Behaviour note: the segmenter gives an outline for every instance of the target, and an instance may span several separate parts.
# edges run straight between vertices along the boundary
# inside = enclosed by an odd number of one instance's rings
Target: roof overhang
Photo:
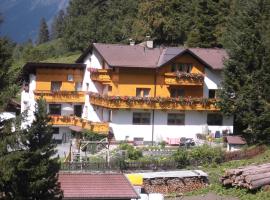
[[[75,69],[81,69],[81,70],[85,69],[86,65],[81,63],[76,63],[72,64],[68,63],[55,63],[31,62],[27,62],[23,67],[22,75],[24,79],[28,74],[33,73],[35,73],[36,69],[39,68],[55,68],[53,69],[61,68],[66,69],[70,68]]]

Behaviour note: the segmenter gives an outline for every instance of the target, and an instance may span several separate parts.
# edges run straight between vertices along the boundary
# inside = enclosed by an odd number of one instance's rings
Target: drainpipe
[[[152,147],[154,144],[154,129],[155,115],[155,109],[153,109],[152,112]],[[154,97],[156,97],[156,85],[157,79],[156,81],[157,77],[156,74],[157,76],[157,69],[155,69],[154,78]]]

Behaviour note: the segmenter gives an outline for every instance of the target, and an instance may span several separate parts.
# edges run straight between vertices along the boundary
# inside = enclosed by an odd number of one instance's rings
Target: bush
[[[212,147],[208,145],[202,145],[189,150],[185,149],[180,149],[175,153],[173,155],[174,160],[178,163],[178,168],[183,168],[189,165],[193,164],[197,165],[201,165],[217,163],[221,163],[224,159],[224,153],[221,148],[216,147]]]
[[[164,149],[166,145],[166,142],[165,141],[161,141],[159,144],[162,150],[163,149]]]
[[[143,156],[142,153],[143,152],[139,150],[133,147],[133,146],[126,143],[123,143],[119,145],[119,149],[122,150],[126,150],[128,154],[128,159],[133,160],[137,160],[141,157]]]
[[[189,165],[190,163],[189,161],[188,150],[184,149],[178,149],[176,153],[173,154],[173,157],[174,159],[177,163],[177,168],[183,168]]]
[[[224,153],[221,148],[216,147],[212,147],[208,145],[203,145],[193,148],[189,153],[189,159],[198,164],[202,164],[217,163],[221,163],[224,157]]]
[[[82,132],[82,134],[85,140],[92,141],[99,141],[107,137],[106,135],[102,134],[100,134],[86,130]]]

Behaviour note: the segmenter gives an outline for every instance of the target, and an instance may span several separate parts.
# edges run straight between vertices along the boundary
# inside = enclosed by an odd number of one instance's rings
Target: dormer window
[[[191,73],[192,68],[192,64],[188,63],[174,63],[172,66],[172,72],[180,72],[187,73]]]

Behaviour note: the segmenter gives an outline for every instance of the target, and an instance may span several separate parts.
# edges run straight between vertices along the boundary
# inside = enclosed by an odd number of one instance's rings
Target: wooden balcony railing
[[[51,124],[53,125],[60,126],[76,126],[81,128],[84,129],[99,133],[106,133],[106,135],[109,131],[109,124],[104,122],[92,122],[85,119],[80,118],[75,116],[64,116],[56,115],[52,115],[50,116],[51,120]]]
[[[108,69],[100,69],[90,68],[89,70],[91,74],[90,75],[91,80],[103,83],[103,84],[111,82],[110,70]]]
[[[165,98],[159,97],[142,97],[120,96],[105,96],[95,93],[89,93],[90,99],[90,103],[97,106],[114,109],[147,109],[170,110],[203,110],[218,111],[219,109],[217,106],[217,99],[199,98],[193,98],[189,97],[181,98],[173,98],[169,97]]]
[[[199,85],[199,86],[203,85],[204,81],[204,76],[203,74],[195,73],[188,73],[175,72],[171,73],[165,73],[165,84],[170,85]]]
[[[37,90],[34,92],[36,100],[37,99],[42,97],[47,101],[45,102],[54,103],[60,102],[75,103],[84,103],[85,101],[85,93],[80,91],[59,91],[55,92],[46,90],[47,91],[41,90]]]

